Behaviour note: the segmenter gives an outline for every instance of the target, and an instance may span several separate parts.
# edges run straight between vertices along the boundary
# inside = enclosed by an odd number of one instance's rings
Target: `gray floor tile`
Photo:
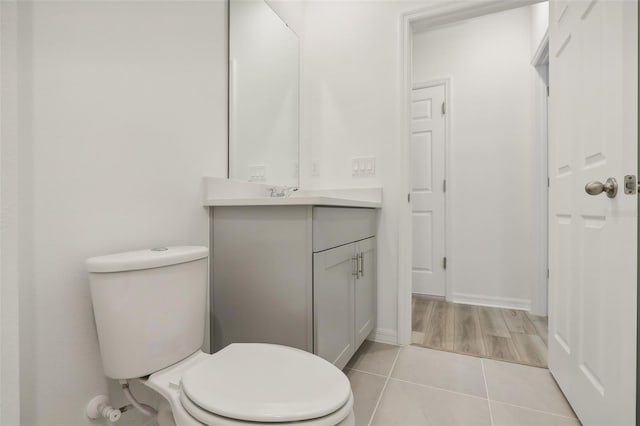
[[[481,359],[453,353],[412,346],[407,346],[402,348],[391,376],[395,378],[408,381],[486,398],[486,391],[482,370]]]
[[[492,401],[491,406],[494,426],[580,426],[580,423],[575,419],[560,416],[504,404]]]
[[[491,422],[489,412],[488,401],[480,398],[445,391],[391,379],[386,386],[379,406],[372,421],[372,425],[387,426],[490,426]]]
[[[355,426],[364,426],[368,425],[370,419],[384,385],[386,378],[379,376],[352,370],[348,370],[347,375],[350,381],[354,398],[354,404]]]
[[[400,347],[392,345],[375,342],[366,340],[362,345],[346,366],[345,371],[349,369],[355,369],[375,374],[387,376],[389,373]]]
[[[548,370],[543,368],[539,368],[491,360],[483,360],[489,396],[489,400],[503,402],[556,414],[574,417],[573,412]]]

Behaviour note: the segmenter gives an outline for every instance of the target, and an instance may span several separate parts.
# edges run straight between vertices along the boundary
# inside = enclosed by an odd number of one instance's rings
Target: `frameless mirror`
[[[264,0],[229,0],[229,178],[285,186],[298,186],[299,174],[299,46],[298,37]]]

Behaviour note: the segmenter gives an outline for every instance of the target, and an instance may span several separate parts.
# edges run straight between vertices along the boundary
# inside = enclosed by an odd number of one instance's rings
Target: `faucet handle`
[[[289,197],[293,192],[298,191],[298,187],[288,186],[286,187],[284,187],[283,191],[286,197]]]
[[[275,187],[268,188],[271,197],[288,197],[290,196],[292,192],[298,191],[298,187],[289,186],[285,186],[281,187],[273,186]]]

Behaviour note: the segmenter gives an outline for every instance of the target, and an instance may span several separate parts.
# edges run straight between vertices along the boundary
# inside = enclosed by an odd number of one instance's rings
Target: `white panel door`
[[[566,1],[552,0],[550,10],[549,172],[550,176],[549,205],[549,367],[583,425],[636,425],[636,418],[637,224],[637,192],[624,194],[624,176],[637,174],[637,2],[612,0]],[[591,181],[605,182],[611,176],[620,184],[615,199],[604,194],[587,195],[584,184]]]
[[[445,277],[443,260],[445,256],[444,182],[445,176],[445,123],[444,112],[445,90],[444,85],[422,88],[414,88],[412,92],[411,117],[411,140],[410,144],[411,164],[412,237],[412,292],[438,296],[445,296]]]

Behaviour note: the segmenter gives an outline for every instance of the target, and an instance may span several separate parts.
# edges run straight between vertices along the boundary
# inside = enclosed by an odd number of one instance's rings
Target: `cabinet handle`
[[[358,272],[359,276],[364,276],[364,267],[363,254],[362,252],[358,254]]]
[[[356,257],[352,257],[352,275],[358,277],[359,273],[358,266],[358,256],[354,256]]]

